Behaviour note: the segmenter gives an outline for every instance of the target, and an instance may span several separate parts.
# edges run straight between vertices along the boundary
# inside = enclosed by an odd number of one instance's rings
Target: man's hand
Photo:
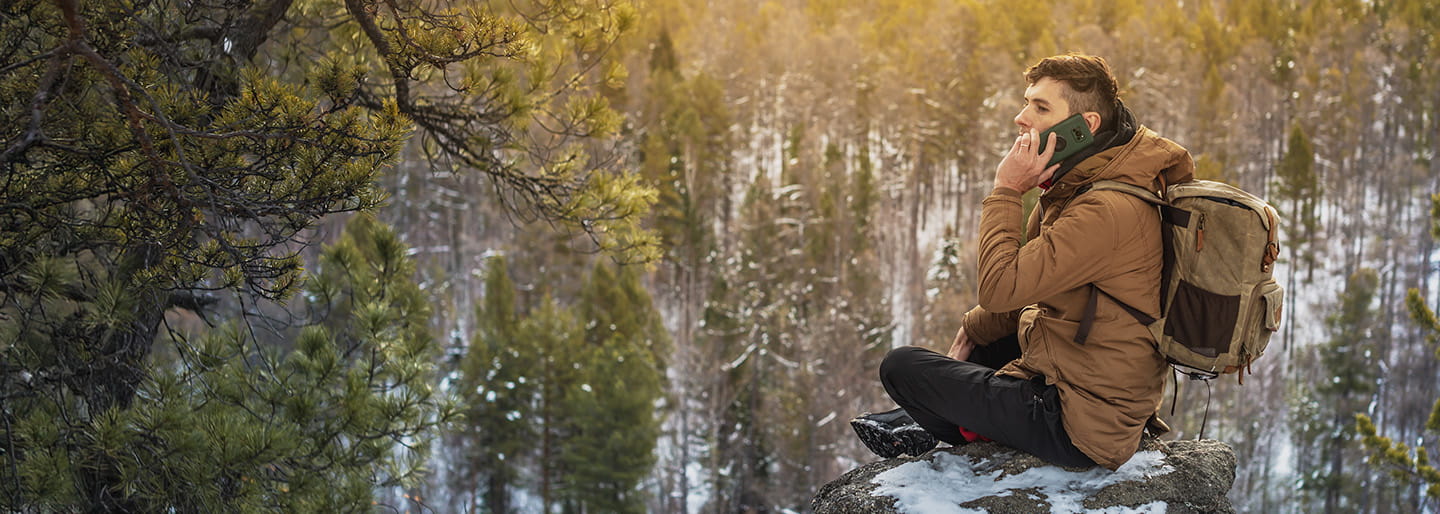
[[[966,336],[963,325],[957,333],[950,349],[947,353],[947,356],[953,359],[966,362],[975,346],[975,344]]]
[[[1012,147],[997,168],[994,187],[1005,187],[1022,193],[1048,180],[1059,167],[1059,163],[1048,167],[1045,166],[1054,154],[1056,134],[1049,134],[1045,152],[1036,153],[1035,141],[1039,140],[1038,132],[1033,128],[1017,137]]]

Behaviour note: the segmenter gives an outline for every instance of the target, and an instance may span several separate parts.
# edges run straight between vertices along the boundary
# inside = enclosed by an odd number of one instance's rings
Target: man
[[[1120,467],[1137,450],[1146,424],[1165,430],[1155,415],[1161,403],[1167,365],[1150,333],[1119,305],[1116,300],[1158,317],[1162,251],[1161,228],[1157,209],[1138,198],[1118,191],[1090,191],[1088,185],[1100,180],[1119,181],[1159,191],[1164,185],[1192,179],[1194,164],[1187,150],[1139,125],[1117,96],[1118,86],[1106,62],[1100,57],[1072,54],[1045,58],[1026,71],[1025,105],[1014,120],[1021,132],[996,170],[994,188],[982,206],[979,246],[979,305],[968,312],[946,356],[918,347],[896,348],[879,367],[883,385],[902,410],[856,418],[851,423],[868,447],[887,459],[901,452],[916,455],[935,447],[935,438],[957,446],[977,437],[990,438],[1060,465]],[[1078,112],[1095,135],[1095,144],[1055,165],[1047,166],[1055,148],[1053,133],[1040,152],[1039,133]],[[1037,186],[1045,189],[1022,234],[1022,193]]]

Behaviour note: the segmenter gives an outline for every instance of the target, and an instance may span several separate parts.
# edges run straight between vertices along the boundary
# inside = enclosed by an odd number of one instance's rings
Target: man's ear
[[[1088,127],[1092,134],[1099,131],[1101,120],[1100,114],[1096,112],[1085,112],[1081,115],[1087,123]]]

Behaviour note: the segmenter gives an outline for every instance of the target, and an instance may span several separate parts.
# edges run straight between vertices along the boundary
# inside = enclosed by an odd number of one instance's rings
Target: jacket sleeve
[[[983,203],[980,227],[981,237],[978,250],[979,270],[979,305],[992,313],[1013,311],[1061,293],[1104,278],[1109,260],[1114,254],[1123,231],[1134,229],[1133,212],[1116,203],[1112,195],[1087,194],[1074,198],[1052,225],[1022,247],[1020,243],[1022,208],[1020,193],[1006,188],[997,188]]]
[[[1007,335],[1017,332],[1020,310],[997,313],[991,312],[977,305],[964,315],[962,325],[969,339],[979,345],[986,345]]]

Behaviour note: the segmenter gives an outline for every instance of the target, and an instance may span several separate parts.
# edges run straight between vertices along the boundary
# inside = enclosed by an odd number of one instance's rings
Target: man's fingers
[[[1055,153],[1057,134],[1053,133],[1048,134],[1045,150],[1041,155],[1043,162],[1048,162],[1050,158]]]

